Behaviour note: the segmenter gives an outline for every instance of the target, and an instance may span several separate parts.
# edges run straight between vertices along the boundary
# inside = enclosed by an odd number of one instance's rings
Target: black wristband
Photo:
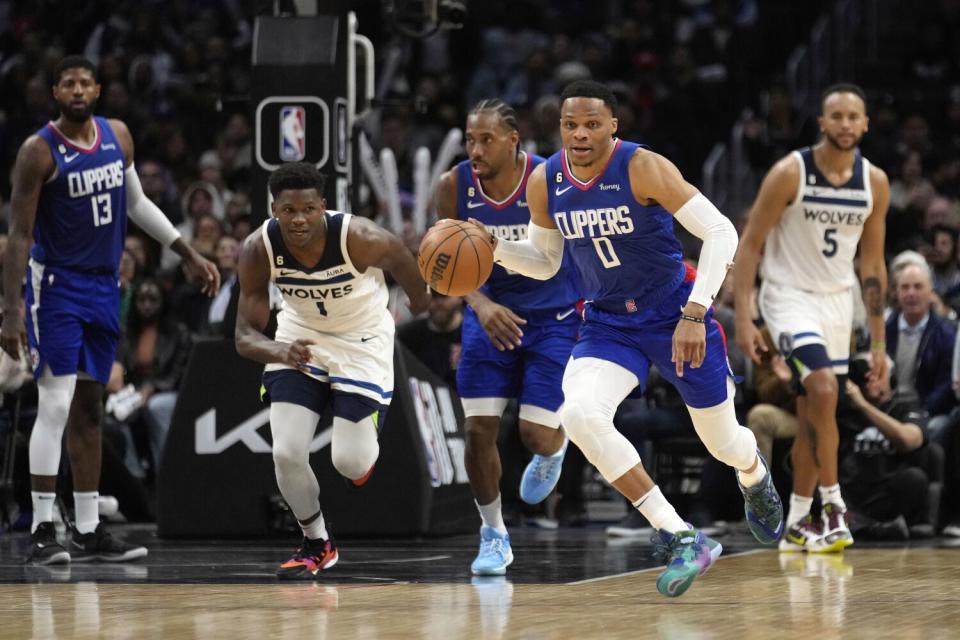
[[[704,318],[697,317],[683,314],[679,317],[683,320],[699,324],[705,324]]]

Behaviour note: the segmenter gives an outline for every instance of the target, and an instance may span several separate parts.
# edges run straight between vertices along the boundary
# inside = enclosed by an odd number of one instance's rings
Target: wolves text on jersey
[[[803,207],[804,220],[818,222],[823,224],[836,225],[840,225],[863,226],[865,219],[865,213],[861,212],[849,212],[825,209],[810,209]]]
[[[309,299],[315,300],[338,299],[350,294],[353,290],[353,284],[324,288],[317,288],[317,286],[293,286],[280,284],[282,285],[278,285],[282,295],[305,300]]]
[[[123,185],[124,171],[124,165],[123,160],[117,160],[105,165],[81,171],[68,172],[67,177],[69,195],[74,198],[81,197]]]
[[[554,216],[558,228],[565,239],[577,239],[587,237],[603,237],[630,234],[634,229],[634,225],[630,215],[630,210],[628,206],[623,205],[618,207],[580,210],[572,210],[568,212],[556,212]]]

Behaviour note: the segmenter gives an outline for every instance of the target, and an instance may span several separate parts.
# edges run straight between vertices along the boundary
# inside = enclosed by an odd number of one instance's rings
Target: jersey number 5
[[[612,243],[608,237],[597,237],[592,239],[596,252],[603,265],[607,269],[620,266],[621,262],[615,251]]]
[[[112,222],[112,208],[111,199],[109,194],[100,194],[91,197],[91,204],[92,208],[94,225],[95,227],[105,225]]]
[[[838,230],[835,228],[829,228],[824,230],[824,241],[826,245],[826,248],[822,250],[822,254],[826,257],[831,257],[835,256],[838,250],[837,240],[833,237]]]

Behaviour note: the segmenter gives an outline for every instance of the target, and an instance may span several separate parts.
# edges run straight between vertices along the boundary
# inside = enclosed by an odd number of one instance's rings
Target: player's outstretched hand
[[[315,344],[313,340],[299,339],[292,343],[286,344],[286,349],[283,362],[304,372],[309,372],[310,367],[309,362],[311,355],[309,346]]]
[[[183,267],[188,279],[197,286],[209,297],[213,297],[219,292],[220,284],[220,275],[216,265],[202,256],[195,250],[191,249],[188,255],[183,261]]]
[[[492,301],[488,300],[484,302],[471,304],[482,327],[495,347],[500,351],[511,350],[521,345],[523,333],[519,325],[526,324],[526,320],[520,317],[508,308]]]
[[[753,361],[757,365],[761,364],[761,353],[766,353],[768,349],[762,334],[760,330],[754,325],[752,321],[738,323],[736,327],[736,341],[742,352]]]
[[[23,319],[16,313],[4,314],[0,334],[0,347],[15,360],[20,360],[21,347],[25,353],[28,349],[27,336]]]

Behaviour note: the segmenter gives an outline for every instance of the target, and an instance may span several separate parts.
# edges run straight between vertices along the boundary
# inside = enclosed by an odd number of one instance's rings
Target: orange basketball
[[[458,220],[444,219],[437,222],[424,236],[419,247],[418,264],[421,275],[431,288],[439,293],[454,296],[463,296],[476,290],[489,278],[493,265],[493,245],[488,234],[473,224]]]

